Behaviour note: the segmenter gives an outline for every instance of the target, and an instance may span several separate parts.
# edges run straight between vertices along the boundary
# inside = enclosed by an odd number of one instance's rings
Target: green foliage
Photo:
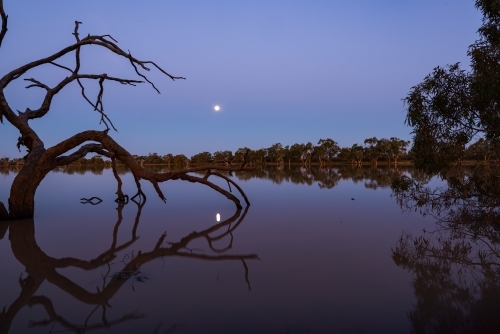
[[[320,163],[327,162],[325,163],[330,163],[335,156],[339,153],[340,149],[338,143],[333,140],[329,138],[325,139],[320,139],[318,142],[318,146],[315,147],[315,154],[319,160]]]
[[[155,152],[149,154],[145,156],[133,155],[134,159],[143,166],[152,165],[174,165],[178,167],[183,167],[190,163],[201,165],[219,161],[242,164],[246,155],[248,165],[259,165],[269,163],[300,163],[304,164],[319,163],[320,165],[329,164],[343,160],[348,163],[360,165],[364,161],[372,161],[375,165],[378,160],[383,159],[392,163],[396,162],[406,155],[406,148],[409,142],[393,137],[389,139],[378,139],[374,137],[364,140],[365,147],[355,143],[352,147],[341,148],[337,142],[330,138],[319,140],[316,146],[311,142],[283,146],[281,143],[276,143],[267,148],[253,150],[247,147],[240,148],[233,154],[231,150],[217,151],[212,154],[206,151],[194,155],[189,159],[182,154],[176,156],[169,154],[161,155]],[[99,164],[110,165],[111,161],[107,158],[99,156],[90,158],[81,158],[71,164],[83,166]],[[19,165],[24,163],[24,159],[10,159],[6,157],[0,159],[0,165]]]
[[[208,152],[204,151],[206,152],[199,153],[191,157],[191,162],[196,164],[200,164],[200,165],[209,163],[212,159],[212,154]]]
[[[231,151],[230,150],[226,150],[224,151],[217,151],[213,153],[213,159],[216,161],[227,161],[229,162],[233,160],[233,155]]]
[[[283,163],[284,151],[284,149],[281,143],[276,143],[271,146],[271,147],[267,149],[268,156],[271,161],[274,162],[279,163]]]
[[[489,139],[500,137],[500,114],[499,110],[500,102],[500,67],[500,6],[497,0],[478,0],[475,5],[483,14],[483,20],[482,25],[478,31],[479,39],[469,47],[468,55],[471,59],[471,72],[461,69],[459,63],[443,67],[436,67],[432,73],[425,77],[423,82],[413,87],[408,95],[404,100],[407,106],[407,114],[406,123],[413,128],[414,140],[414,145],[412,150],[415,156],[415,166],[429,172],[438,172],[443,171],[460,162],[464,157],[467,144],[471,142],[476,135],[480,134]]]
[[[183,154],[179,154],[173,157],[173,164],[178,167],[184,167],[188,165],[189,163],[189,159]]]

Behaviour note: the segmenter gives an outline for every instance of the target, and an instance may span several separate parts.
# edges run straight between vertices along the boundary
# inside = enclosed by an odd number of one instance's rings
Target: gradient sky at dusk
[[[130,50],[135,57],[156,62],[171,74],[186,77],[186,81],[172,81],[154,69],[148,75],[161,91],[160,96],[147,84],[133,87],[107,82],[103,106],[119,131],[110,135],[133,154],[167,153],[192,155],[201,151],[233,150],[246,146],[257,149],[279,142],[285,145],[311,141],[315,143],[321,138],[332,138],[342,146],[350,146],[372,136],[411,139],[410,129],[404,125],[405,112],[402,98],[435,67],[458,62],[468,67],[467,48],[477,37],[476,32],[481,22],[481,15],[474,7],[474,1],[454,0],[427,0],[231,1],[65,1],[3,0],[9,19],[9,30],[0,49],[0,75],[26,63],[49,55],[74,42],[73,32],[75,19],[81,21],[80,34],[112,34],[123,50]],[[57,96],[48,115],[30,123],[48,147],[80,131],[91,129],[103,129],[98,114],[82,99],[76,84]],[[82,50],[82,72],[105,73],[126,78],[136,78],[128,62],[92,46]],[[43,93],[39,88],[24,89],[25,82],[19,80],[5,91],[12,109],[37,108]],[[18,133],[6,120],[0,127],[0,156],[20,157],[16,147]],[[67,75],[63,70],[47,67],[25,74],[52,86]],[[88,91],[96,92],[97,82],[87,82]],[[68,57],[61,62],[71,66],[73,59]],[[220,105],[221,111],[214,112],[214,105]]]

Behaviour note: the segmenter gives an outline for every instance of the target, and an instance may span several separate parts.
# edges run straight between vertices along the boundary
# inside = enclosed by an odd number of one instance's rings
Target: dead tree
[[[81,22],[75,21],[73,34],[75,39],[74,43],[44,58],[38,59],[11,71],[0,78],[0,123],[5,119],[20,131],[20,136],[17,142],[17,148],[26,147],[28,153],[24,158],[24,164],[12,184],[8,204],[8,212],[0,201],[0,220],[30,218],[34,216],[35,203],[34,199],[37,188],[48,172],[57,167],[67,165],[91,153],[97,153],[113,160],[118,160],[125,164],[133,173],[137,187],[137,196],[144,196],[140,183],[141,179],[149,181],[154,187],[159,197],[164,201],[166,200],[158,184],[165,181],[179,179],[206,185],[233,201],[238,209],[242,207],[239,200],[231,193],[219,187],[207,179],[212,175],[222,176],[211,171],[251,170],[244,163],[239,166],[223,166],[218,163],[166,173],[156,173],[143,168],[128,151],[118,144],[109,134],[110,129],[116,130],[112,122],[104,110],[103,104],[104,84],[117,83],[134,86],[143,83],[149,84],[156,92],[160,93],[156,86],[147,77],[144,73],[152,68],[159,71],[172,80],[185,79],[168,73],[153,61],[140,60],[119,47],[117,41],[109,35],[91,35],[81,38],[79,31]],[[100,122],[104,127],[102,131],[92,130],[81,132],[49,148],[45,147],[44,143],[28,122],[43,117],[50,111],[53,98],[69,84],[77,84],[81,89],[81,95],[95,111],[99,112]],[[128,79],[106,74],[82,73],[81,68],[82,59],[80,53],[82,49],[88,47],[100,48],[128,61],[137,75],[136,79]],[[46,93],[38,109],[13,112],[4,94],[5,89],[14,81],[21,78],[27,82],[26,88],[43,89]],[[39,80],[28,76],[29,71],[42,67],[50,66],[67,71],[67,76],[56,85],[51,87]],[[0,29],[0,47],[8,29],[7,19],[2,0],[0,0],[0,16],[2,24]],[[99,87],[98,95],[93,100],[86,94],[84,82],[95,81]],[[57,63],[61,58],[68,55],[74,56],[74,65],[70,67]],[[195,177],[189,172],[207,171],[204,177]],[[241,189],[237,188],[243,196],[247,204],[249,204]],[[121,182],[118,178],[120,192]],[[124,194],[118,194],[119,198]]]

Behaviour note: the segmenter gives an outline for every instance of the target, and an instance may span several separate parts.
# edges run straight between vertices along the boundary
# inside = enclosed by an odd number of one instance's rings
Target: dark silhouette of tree
[[[406,123],[413,128],[413,150],[416,166],[432,173],[439,172],[461,163],[468,143],[478,136],[484,136],[489,139],[500,137],[500,74],[500,7],[497,0],[476,0],[475,5],[483,14],[482,26],[478,29],[479,39],[469,47],[468,54],[471,60],[471,71],[462,70],[459,63],[443,67],[437,67],[425,78],[423,82],[413,87],[408,95],[404,100],[407,106],[407,112]]]
[[[206,165],[190,168],[184,168],[173,172],[159,173],[143,168],[135,158],[109,135],[109,130],[116,130],[111,120],[105,112],[103,98],[105,85],[117,83],[132,86],[147,82],[158,94],[159,91],[143,72],[152,69],[157,70],[172,80],[185,79],[181,77],[171,75],[153,61],[139,59],[119,47],[117,42],[109,35],[94,35],[80,36],[80,22],[76,21],[73,34],[76,42],[44,58],[38,59],[14,69],[0,78],[0,123],[5,119],[21,133],[17,143],[18,148],[24,146],[27,150],[23,165],[13,182],[8,203],[8,218],[5,214],[4,204],[0,202],[0,219],[12,219],[33,218],[35,208],[35,193],[40,183],[48,173],[55,168],[70,164],[92,152],[111,159],[114,165],[118,159],[133,172],[137,187],[136,196],[144,196],[140,184],[141,179],[151,182],[160,198],[167,201],[158,184],[170,180],[176,179],[205,184],[233,201],[238,208],[242,207],[237,198],[229,192],[219,187],[207,179],[213,174],[211,170],[246,170],[245,163],[240,166]],[[70,84],[79,85],[82,96],[99,115],[105,130],[90,130],[81,132],[47,149],[43,141],[29,123],[48,114],[51,109],[53,99]],[[136,80],[105,74],[82,73],[81,65],[84,60],[81,53],[82,48],[94,47],[110,53],[118,58],[128,62],[137,76]],[[4,93],[11,83],[21,78],[28,83],[26,88],[42,89],[46,93],[38,109],[33,110],[28,108],[23,112],[19,111],[15,113],[11,108]],[[66,72],[66,76],[55,85],[50,86],[39,80],[26,75],[39,67],[52,67]],[[0,17],[2,21],[0,33],[0,46],[7,34],[7,18],[2,0],[0,4]],[[85,83],[90,81],[97,83],[99,88],[96,98],[92,100],[87,93]],[[57,63],[62,57],[73,56],[74,64],[71,68]],[[206,170],[205,177],[199,178],[187,173]]]
[[[243,263],[244,277],[248,289],[251,290],[247,260],[259,259],[256,254],[241,254],[237,255],[225,254],[233,247],[233,231],[244,221],[249,205],[244,211],[238,208],[233,216],[199,232],[193,232],[176,242],[166,242],[166,232],[149,249],[129,253],[123,261],[123,267],[116,273],[111,273],[111,264],[120,253],[130,248],[139,237],[136,232],[140,221],[141,211],[145,202],[136,202],[137,212],[129,241],[118,243],[119,230],[123,219],[122,213],[125,203],[118,203],[117,212],[118,217],[114,228],[110,247],[94,259],[84,260],[70,257],[54,258],[48,255],[39,247],[35,238],[35,225],[33,219],[29,219],[12,222],[0,222],[0,240],[4,235],[8,226],[11,245],[15,258],[26,267],[27,276],[19,279],[20,295],[11,305],[0,312],[0,334],[7,334],[16,315],[26,306],[40,305],[47,313],[48,318],[40,321],[31,321],[29,327],[46,326],[56,323],[70,332],[82,333],[95,329],[112,327],[113,325],[147,316],[138,312],[133,312],[113,320],[108,320],[106,312],[111,300],[126,283],[132,281],[132,289],[134,283],[146,280],[141,274],[140,267],[147,263],[158,258],[167,259],[171,257],[191,258],[206,261],[234,261]],[[82,303],[95,306],[83,324],[75,324],[65,319],[64,313],[68,311],[62,308],[57,309],[49,297],[35,294],[44,281],[51,283]],[[90,271],[94,271],[100,268],[106,268],[106,274],[102,276],[102,285],[95,291],[88,291],[57,271],[57,269],[70,267]],[[205,240],[210,251],[204,252],[197,252],[189,248],[192,243],[198,245],[200,240]],[[88,323],[91,316],[100,309],[102,322]],[[224,247],[217,247],[215,243],[228,242]]]

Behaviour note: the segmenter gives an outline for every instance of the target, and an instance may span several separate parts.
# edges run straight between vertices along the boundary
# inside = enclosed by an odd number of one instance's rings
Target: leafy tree
[[[213,159],[216,161],[222,161],[231,162],[233,159],[233,155],[231,151],[229,150],[225,150],[227,151],[217,151],[214,153],[213,154]]]
[[[290,153],[290,147],[291,146],[287,145],[283,147],[283,158],[284,162],[288,162],[290,163],[292,159],[292,157]]]
[[[162,160],[165,164],[166,162],[169,167],[170,165],[173,161],[173,155],[169,153],[170,154],[167,154],[163,156],[162,155]]]
[[[233,161],[237,163],[243,163],[245,160],[245,154],[246,156],[247,162],[251,162],[255,160],[255,151],[252,150],[247,147],[243,147],[245,148],[240,148],[235,152],[234,156]]]
[[[394,161],[395,165],[397,162],[400,158],[406,154],[406,149],[409,144],[409,141],[405,141],[395,137],[391,137],[389,140],[388,145],[388,153],[390,157],[390,160]]]
[[[358,165],[362,165],[362,163],[364,156],[364,148],[361,146],[357,144],[354,144],[351,148],[351,156],[354,161],[353,162]]]
[[[462,70],[459,63],[443,67],[437,67],[425,78],[423,82],[413,87],[408,95],[404,100],[407,106],[407,112],[406,123],[413,128],[413,151],[415,155],[415,165],[429,172],[437,172],[447,169],[457,163],[463,158],[467,144],[478,134],[482,134],[488,139],[500,137],[500,63],[500,6],[497,0],[476,0],[475,5],[483,14],[482,26],[478,29],[479,39],[469,47],[468,54],[471,60],[470,71]]]
[[[212,160],[212,156],[211,153],[207,152],[201,152],[203,153],[199,153],[191,157],[191,162],[197,164],[205,164],[211,161]]]
[[[189,163],[189,159],[183,154],[177,154],[179,155],[175,155],[173,159],[173,162],[176,167],[183,167],[188,165]]]
[[[363,147],[357,144],[354,144],[351,148],[347,147],[343,148],[340,149],[340,153],[338,155],[339,158],[353,165],[361,165],[362,163],[363,158],[364,154],[364,150]]]
[[[354,161],[353,155],[351,149],[352,148],[346,147],[342,148],[341,147],[339,154],[338,153],[338,158],[349,163],[353,163]]]
[[[276,143],[267,149],[269,159],[273,162],[276,162],[281,164],[283,163],[284,149],[281,143]]]
[[[149,153],[147,157],[145,157],[145,163],[148,164],[156,165],[157,164],[161,164],[162,162],[162,158],[156,153]]]
[[[325,139],[320,139],[318,142],[318,146],[315,147],[315,151],[317,156],[320,163],[321,164],[326,163],[330,163],[333,158],[339,153],[340,149],[338,143],[333,140],[329,138]]]
[[[371,161],[372,165],[377,165],[378,163],[378,159],[381,157],[382,153],[381,146],[379,145],[379,141],[376,137],[372,137],[364,140],[365,148],[365,156]]]
[[[267,155],[267,149],[260,149],[256,151],[255,150],[255,155],[256,161],[260,163],[260,164],[264,164],[265,162],[264,158],[265,159]]]
[[[305,157],[303,156],[304,146],[306,145],[302,144],[295,143],[289,148],[290,159],[295,162],[300,162],[304,163],[304,159]]]
[[[480,156],[484,162],[488,162],[493,154],[494,154],[494,150],[489,140],[482,138],[479,139],[479,140],[469,146],[466,151],[468,156]]]
[[[310,164],[314,153],[314,145],[310,142],[309,142],[303,146],[302,155],[302,160],[304,163],[305,164]]]

